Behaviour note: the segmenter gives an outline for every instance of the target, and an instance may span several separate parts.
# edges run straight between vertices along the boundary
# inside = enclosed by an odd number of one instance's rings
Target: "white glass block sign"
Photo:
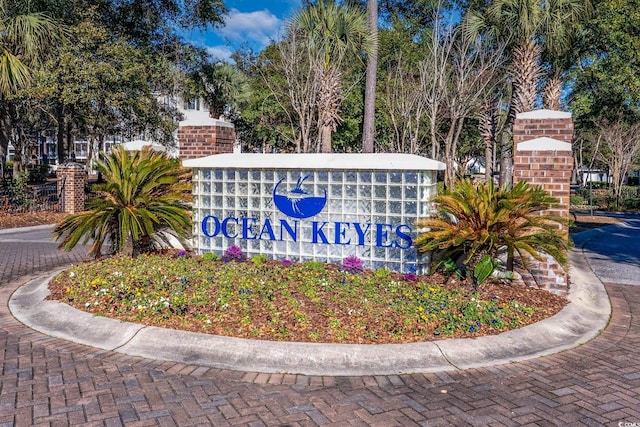
[[[369,268],[387,268],[402,272],[423,271],[427,257],[417,257],[412,243],[415,236],[413,225],[417,219],[431,212],[430,198],[436,193],[436,171],[443,170],[445,164],[419,156],[404,154],[223,154],[183,161],[184,166],[193,168],[194,184],[194,249],[199,253],[214,252],[220,255],[231,245],[239,245],[249,257],[260,254],[276,259],[316,260],[340,264],[347,256],[356,255]]]

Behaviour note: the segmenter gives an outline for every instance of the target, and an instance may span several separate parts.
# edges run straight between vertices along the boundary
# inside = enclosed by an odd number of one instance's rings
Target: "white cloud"
[[[216,45],[218,46],[207,47],[207,51],[210,57],[214,60],[218,60],[227,62],[230,61],[231,56],[234,51],[227,46],[221,45]]]
[[[268,10],[249,12],[241,12],[236,9],[231,9],[229,13],[225,18],[225,26],[215,30],[217,34],[233,43],[240,43],[247,42],[251,45],[255,44],[260,48],[266,47],[272,39],[276,37],[281,28],[283,21]]]

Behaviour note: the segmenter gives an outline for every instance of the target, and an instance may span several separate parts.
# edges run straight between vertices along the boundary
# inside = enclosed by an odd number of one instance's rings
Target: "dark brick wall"
[[[211,125],[204,125],[202,126],[184,126],[179,128],[177,136],[180,158],[184,160],[204,157],[215,154],[228,153],[232,153],[236,137],[234,127]]]

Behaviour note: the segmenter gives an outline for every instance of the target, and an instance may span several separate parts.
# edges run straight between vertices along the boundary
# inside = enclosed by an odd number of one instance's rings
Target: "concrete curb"
[[[590,269],[582,253],[574,251],[570,254],[572,266],[570,274],[572,284],[569,297],[570,303],[558,314],[535,324],[494,336],[408,344],[364,345],[276,342],[240,339],[151,327],[93,316],[56,301],[46,301],[48,283],[52,275],[36,279],[15,291],[9,302],[9,308],[16,318],[31,328],[51,336],[103,349],[146,358],[253,372],[340,376],[379,375],[432,372],[497,365],[529,359],[566,350],[587,342],[596,336],[607,324],[612,310],[603,285]]]
[[[5,234],[10,234],[18,232],[26,232],[47,229],[53,229],[53,227],[57,224],[49,224],[45,225],[34,226],[24,227],[14,228],[8,229],[4,229],[0,230],[0,235]]]

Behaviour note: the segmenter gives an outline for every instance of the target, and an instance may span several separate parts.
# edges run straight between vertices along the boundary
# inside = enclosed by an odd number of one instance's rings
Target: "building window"
[[[186,100],[184,103],[184,109],[187,110],[200,110],[200,100],[197,98],[191,98],[193,99]]]

